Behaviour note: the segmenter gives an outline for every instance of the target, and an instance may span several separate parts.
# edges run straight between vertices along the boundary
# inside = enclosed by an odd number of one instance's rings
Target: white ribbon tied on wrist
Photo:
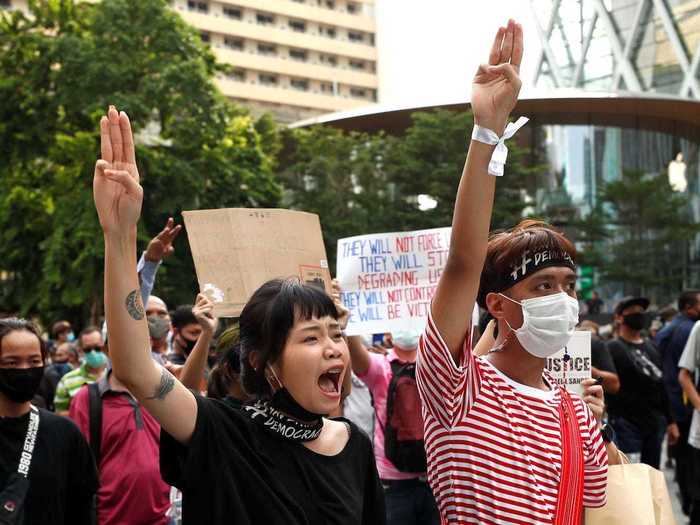
[[[488,173],[493,176],[503,176],[504,172],[504,166],[507,159],[508,149],[504,142],[513,137],[519,129],[523,127],[529,120],[527,117],[521,117],[515,122],[510,122],[506,127],[503,136],[499,138],[497,134],[492,130],[475,125],[473,126],[472,139],[489,145],[497,145],[488,166]]]

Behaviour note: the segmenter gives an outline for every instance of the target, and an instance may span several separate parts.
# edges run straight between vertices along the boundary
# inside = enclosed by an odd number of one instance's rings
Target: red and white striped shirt
[[[472,355],[468,336],[461,357],[460,367],[456,365],[431,316],[420,342],[417,370],[417,383],[422,400],[425,425],[425,443],[428,460],[428,477],[440,510],[443,523],[454,523],[551,525],[554,521],[561,470],[561,431],[558,412],[560,393],[558,388],[548,392],[516,383],[499,371],[485,359]],[[572,395],[584,447],[584,507],[600,507],[606,503],[607,453],[594,417],[580,397]]]

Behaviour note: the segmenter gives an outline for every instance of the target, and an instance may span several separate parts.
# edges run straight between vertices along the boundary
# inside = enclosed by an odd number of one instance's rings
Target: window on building
[[[211,38],[209,33],[205,32],[200,32],[200,37],[203,42],[208,43],[211,41]]]
[[[294,60],[306,62],[308,57],[308,55],[306,51],[297,49],[291,49],[290,48],[289,53],[290,58]]]
[[[325,64],[327,64],[331,66],[337,66],[337,57],[329,55],[321,54],[320,57],[320,61]]]
[[[275,20],[273,15],[270,14],[258,13],[256,15],[256,20],[258,24],[263,25],[273,25]]]
[[[278,85],[278,79],[277,75],[267,74],[262,74],[262,73],[258,75],[258,77],[259,83],[263,85],[274,86]]]
[[[352,97],[359,98],[366,98],[367,96],[367,92],[365,89],[359,88],[350,88],[350,94]]]
[[[333,87],[332,83],[326,82],[321,82],[321,91],[328,94],[333,93]]]
[[[354,70],[358,70],[360,71],[365,70],[365,61],[351,60],[349,62],[349,67]]]
[[[276,46],[272,44],[258,43],[257,48],[259,54],[265,55],[269,56],[277,54],[277,50]]]
[[[330,9],[335,9],[335,1],[333,0],[325,0],[325,6]]]
[[[360,11],[358,5],[353,2],[348,2],[347,5],[346,9],[348,13],[352,14],[356,14]]]
[[[244,82],[246,78],[245,71],[238,69],[234,69],[234,70],[228,73],[227,76],[230,79],[235,81]]]
[[[11,7],[11,1],[9,0],[0,0],[0,8],[7,8]]]
[[[304,21],[294,20],[289,20],[289,28],[296,32],[306,32],[306,24]]]
[[[208,13],[209,9],[209,5],[208,2],[200,1],[194,1],[190,0],[187,2],[188,10],[193,11],[197,11],[203,13]]]
[[[324,27],[326,28],[322,28],[322,34],[328,37],[332,38],[336,38],[336,32],[335,28],[329,27]]]
[[[308,91],[309,87],[309,83],[308,80],[302,79],[291,79],[290,83],[291,87],[297,90],[304,91]]]
[[[224,43],[225,47],[235,50],[242,51],[244,48],[244,43],[242,39],[230,37],[224,37]]]
[[[223,14],[227,17],[232,19],[241,20],[242,18],[242,10],[239,8],[225,6],[223,9]]]
[[[348,31],[348,37],[349,41],[354,42],[363,42],[364,40],[364,35],[361,33],[353,31]]]

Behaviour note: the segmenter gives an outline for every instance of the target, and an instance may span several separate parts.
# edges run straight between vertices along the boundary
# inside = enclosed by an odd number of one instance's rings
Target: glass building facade
[[[542,125],[537,137],[537,150],[545,152],[547,160],[542,183],[536,192],[537,212],[574,230],[573,225],[591,220],[591,214],[613,214],[605,239],[596,241],[596,248],[601,257],[593,264],[594,285],[611,299],[629,293],[649,295],[659,306],[671,302],[682,288],[700,287],[700,246],[697,235],[690,230],[672,239],[661,229],[642,232],[635,224],[613,215],[620,209],[601,201],[601,192],[629,172],[638,172],[648,179],[669,181],[668,191],[682,198],[682,215],[692,223],[700,223],[700,151],[697,140],[680,133],[656,131],[648,125],[620,127],[584,125]],[[700,100],[700,0],[530,0],[537,22],[542,50],[537,62],[535,84],[537,88],[555,91],[562,88],[619,93],[642,93],[667,98]],[[647,255],[648,264],[659,274],[656,284],[633,279],[634,272],[601,280],[605,256],[629,246],[631,259],[645,256],[633,250],[635,238],[659,251]],[[661,213],[651,207],[642,210],[638,224],[649,224],[646,214]],[[570,231],[574,238],[581,232]],[[630,266],[641,262],[630,260]]]

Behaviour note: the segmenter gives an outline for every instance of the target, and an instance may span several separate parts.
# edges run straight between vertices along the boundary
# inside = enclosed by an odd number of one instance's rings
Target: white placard
[[[556,381],[567,389],[570,393],[583,394],[583,388],[580,383],[585,379],[591,378],[591,371],[592,367],[591,358],[591,333],[587,331],[576,331],[567,345],[567,349],[571,359],[566,367],[566,374],[564,371],[564,349],[546,360],[546,368]]]
[[[344,304],[352,313],[346,331],[348,335],[363,335],[411,329],[422,330],[426,323],[432,298],[448,257],[451,227],[410,232],[373,234],[342,239],[338,240],[337,261],[337,277],[343,291],[341,297]]]

